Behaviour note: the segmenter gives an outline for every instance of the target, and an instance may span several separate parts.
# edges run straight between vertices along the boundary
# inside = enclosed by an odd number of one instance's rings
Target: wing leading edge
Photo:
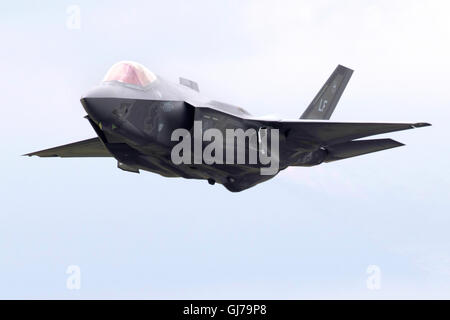
[[[54,157],[113,157],[110,153],[105,147],[98,137],[76,142],[52,148],[31,153],[25,154],[25,156]]]

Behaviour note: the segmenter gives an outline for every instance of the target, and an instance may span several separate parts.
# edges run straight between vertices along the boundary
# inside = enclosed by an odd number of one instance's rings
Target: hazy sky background
[[[0,7],[0,59],[2,103],[0,193],[0,298],[289,298],[450,298],[449,122],[450,22],[448,1],[259,1],[107,1],[1,2]],[[356,70],[333,116],[336,121],[430,122],[434,126],[385,135],[405,143],[404,147],[310,168],[289,168],[270,181],[238,194],[230,193],[220,185],[210,186],[207,182],[164,178],[152,173],[131,174],[117,169],[114,159],[45,159],[23,157],[19,155],[95,136],[78,99],[99,82],[112,64],[121,60],[134,60],[175,82],[180,75],[197,81],[205,96],[242,106],[255,115],[274,114],[297,119],[338,63]],[[70,264],[81,267],[81,290],[66,289],[66,269]],[[369,290],[366,286],[368,265],[378,265],[381,270],[381,290]],[[81,9],[81,30],[67,29],[67,7],[75,4]]]

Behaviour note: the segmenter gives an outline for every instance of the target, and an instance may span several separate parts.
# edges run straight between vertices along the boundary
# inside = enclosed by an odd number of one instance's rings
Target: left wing
[[[24,155],[28,156],[51,157],[112,157],[111,153],[108,151],[99,138],[93,138],[81,141],[56,147],[48,149],[27,154]]]

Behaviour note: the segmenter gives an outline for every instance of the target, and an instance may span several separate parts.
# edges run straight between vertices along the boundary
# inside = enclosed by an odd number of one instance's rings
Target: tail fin
[[[334,72],[331,75],[300,118],[301,119],[329,120],[345,88],[354,71],[341,65],[338,65]]]

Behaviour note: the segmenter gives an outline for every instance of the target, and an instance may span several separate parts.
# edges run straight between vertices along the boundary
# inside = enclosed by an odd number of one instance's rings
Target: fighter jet
[[[298,120],[285,120],[253,116],[241,107],[209,99],[200,94],[198,83],[181,77],[178,83],[173,83],[155,74],[139,63],[128,61],[123,61],[112,65],[101,83],[85,94],[80,101],[87,114],[86,118],[96,133],[97,137],[25,155],[44,157],[110,157],[116,159],[118,168],[135,173],[145,170],[167,177],[181,177],[189,179],[203,179],[212,184],[219,183],[232,192],[242,191],[274,177],[279,171],[291,166],[309,167],[397,147],[404,145],[392,139],[360,139],[374,135],[428,126],[428,123],[333,122],[329,120],[353,72],[354,71],[339,64]],[[210,148],[209,159],[201,157],[207,153],[208,145],[215,143],[214,148]],[[275,171],[262,173],[270,166],[275,167]],[[245,141],[239,144],[239,137]],[[218,146],[223,146],[223,150],[218,150]],[[234,148],[236,140],[239,147]],[[226,138],[220,139],[220,133]]]

